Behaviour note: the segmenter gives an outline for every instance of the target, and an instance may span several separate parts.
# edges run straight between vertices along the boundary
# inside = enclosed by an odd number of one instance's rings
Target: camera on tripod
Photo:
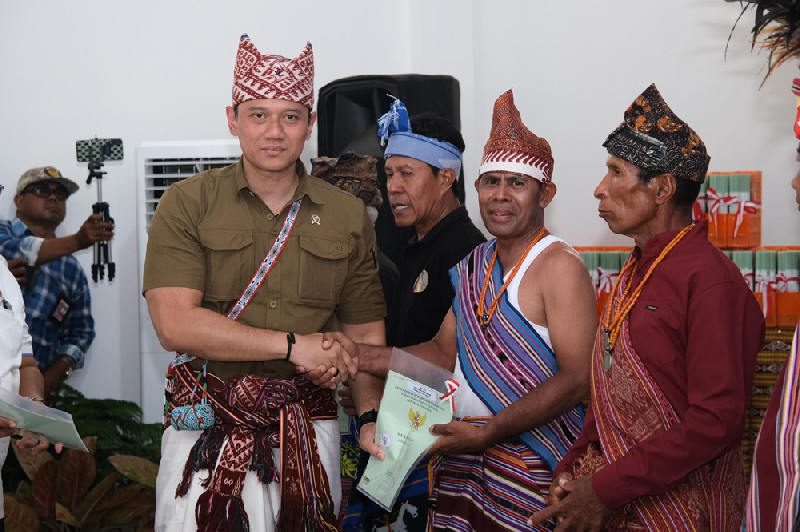
[[[94,213],[101,215],[103,221],[113,223],[114,219],[110,216],[108,203],[102,201],[102,176],[107,173],[102,169],[106,160],[114,161],[122,160],[124,155],[122,139],[117,138],[96,138],[76,141],[76,157],[78,162],[87,162],[89,173],[86,184],[91,184],[92,179],[96,179],[98,199],[92,207]],[[115,276],[115,265],[111,260],[111,253],[110,242],[95,242],[94,247],[94,258],[92,268],[92,279],[96,282],[104,277],[106,264],[108,267],[108,280],[112,281]]]

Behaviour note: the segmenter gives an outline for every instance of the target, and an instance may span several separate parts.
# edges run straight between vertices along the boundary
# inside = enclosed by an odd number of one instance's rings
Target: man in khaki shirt
[[[313,56],[310,43],[296,59],[261,55],[245,34],[240,42],[234,74],[233,105],[227,109],[229,131],[239,137],[243,156],[236,165],[203,173],[174,185],[161,198],[150,230],[144,276],[144,292],[156,333],[165,349],[185,354],[171,365],[165,398],[171,415],[162,440],[162,457],[157,486],[156,530],[216,530],[231,523],[257,530],[323,528],[334,521],[340,503],[338,430],[332,391],[315,387],[295,371],[326,366],[331,375],[347,378],[348,361],[338,345],[323,349],[321,332],[337,327],[348,336],[370,344],[383,344],[385,307],[377,272],[374,230],[361,201],[328,184],[309,178],[299,158],[317,115],[313,111]],[[216,421],[205,419],[203,401],[212,406]],[[246,303],[236,300],[256,286],[254,296]],[[192,425],[195,415],[203,420]]]

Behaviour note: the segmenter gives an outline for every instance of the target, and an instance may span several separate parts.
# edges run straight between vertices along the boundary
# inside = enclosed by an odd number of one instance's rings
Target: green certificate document
[[[395,348],[393,353],[376,424],[376,441],[385,452],[385,460],[370,457],[358,489],[377,504],[387,510],[391,509],[402,485],[410,472],[437,438],[428,431],[432,425],[449,423],[453,416],[452,393],[458,385],[450,372]]]
[[[66,447],[89,452],[78,433],[69,413],[43,405],[4,389],[0,389],[0,416],[14,420],[19,428],[42,434],[52,443],[61,443]]]

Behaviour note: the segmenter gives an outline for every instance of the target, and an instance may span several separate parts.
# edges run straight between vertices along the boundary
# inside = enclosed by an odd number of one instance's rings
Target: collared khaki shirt
[[[378,275],[374,229],[362,202],[357,198],[321,180],[309,176],[299,160],[296,169],[300,181],[291,201],[302,198],[302,204],[286,244],[274,266],[238,320],[253,327],[305,334],[334,330],[337,323],[360,324],[384,319],[386,311]],[[291,202],[275,214],[249,189],[241,160],[234,165],[204,172],[174,184],[161,197],[149,231],[142,291],[157,287],[187,287],[203,292],[202,307],[225,315],[241,295],[274,243],[285,221]],[[255,374],[275,378],[288,378],[295,375],[294,364],[282,361],[248,362],[208,362],[208,370],[222,378],[243,374]]]

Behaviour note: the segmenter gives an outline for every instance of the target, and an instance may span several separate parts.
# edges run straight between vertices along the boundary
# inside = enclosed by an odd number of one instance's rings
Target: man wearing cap
[[[429,451],[442,456],[434,461],[430,527],[434,530],[523,530],[530,513],[545,506],[545,496],[554,468],[579,432],[582,415],[581,401],[588,393],[590,351],[595,327],[595,298],[589,275],[578,254],[562,240],[550,234],[544,225],[544,210],[557,192],[552,180],[553,159],[549,143],[525,128],[509,90],[496,100],[490,137],[485,147],[476,186],[483,223],[496,238],[480,245],[449,272],[456,292],[452,306],[433,341],[405,348],[410,352],[453,372],[461,384],[455,396],[456,420],[446,425],[434,425],[430,431],[440,436]],[[366,346],[347,346],[359,354],[359,370],[375,374],[386,371],[391,350]],[[384,453],[374,441],[375,424],[367,423],[362,432],[362,447],[380,458]],[[360,409],[377,406],[377,396],[356,396]]]
[[[309,177],[299,158],[317,115],[313,111],[313,55],[310,43],[296,59],[261,54],[246,34],[240,39],[234,72],[232,105],[226,109],[229,131],[239,139],[243,155],[237,164],[201,173],[171,186],[160,199],[149,233],[143,287],[154,328],[164,349],[179,353],[170,365],[165,390],[165,427],[157,486],[156,529],[161,530],[329,530],[335,527],[341,493],[339,474],[339,434],[333,390],[315,386],[297,371],[327,366],[330,376],[348,377],[339,345],[323,349],[321,332],[335,327],[367,343],[383,344],[385,307],[377,272],[374,229],[361,201],[329,184]]]
[[[66,215],[66,202],[68,197],[78,190],[78,185],[51,166],[28,169],[19,179],[14,200],[17,218],[0,222],[0,252],[9,262],[9,267],[21,284],[26,307],[26,318],[33,341],[33,354],[44,376],[46,400],[51,403],[61,384],[74,369],[83,366],[85,355],[95,336],[87,278],[73,253],[91,246],[95,243],[112,240],[114,225],[110,222],[103,222],[99,214],[91,214],[75,234],[57,238],[56,231]]]
[[[755,369],[756,355],[764,340],[764,315],[737,267],[707,240],[707,221],[692,221],[692,207],[708,169],[709,156],[700,137],[671,110],[652,84],[626,110],[622,124],[603,143],[608,150],[607,173],[595,190],[600,215],[614,233],[633,237],[635,245],[619,276],[597,331],[592,364],[591,403],[580,437],[557,468],[549,499],[550,507],[533,516],[532,523],[555,517],[558,530],[701,530],[730,531],[741,530],[746,485],[740,446]]]

